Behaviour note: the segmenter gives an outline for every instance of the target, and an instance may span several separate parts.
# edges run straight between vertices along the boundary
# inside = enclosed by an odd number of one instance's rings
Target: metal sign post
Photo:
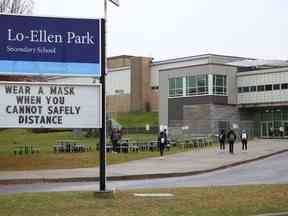
[[[100,192],[105,192],[106,190],[106,98],[105,87],[106,87],[105,83],[106,69],[106,48],[105,39],[101,39],[101,65],[102,65],[101,69],[101,73],[100,82],[102,85],[102,128],[100,128],[100,149],[99,147],[100,168],[99,172],[100,174],[99,178],[100,182]],[[101,35],[105,37],[105,21],[107,20],[102,19],[101,22]]]
[[[5,117],[13,119],[14,121],[7,120],[2,127],[13,127],[17,118],[20,126],[31,127],[44,127],[47,125],[52,128],[57,127],[100,128],[100,191],[106,191],[106,128],[105,83],[106,68],[105,31],[106,19],[90,19],[68,18],[46,17],[22,16],[16,16],[0,14],[1,29],[0,34],[0,74],[9,75],[54,76],[99,77],[102,84],[101,89],[99,85],[98,92],[102,97],[95,96],[96,92],[92,89],[88,91],[82,87],[80,93],[76,92],[77,89],[73,83],[63,87],[60,84],[55,87],[44,88],[42,83],[37,89],[36,93],[30,85],[26,84],[20,85],[13,84],[13,88],[6,85],[5,88],[0,88],[0,97],[9,99],[11,104],[0,104],[0,118],[2,113],[5,113]],[[70,98],[79,96],[84,105],[78,104]],[[89,111],[94,111],[93,115],[86,115],[90,112],[81,112],[89,107]],[[96,98],[90,107],[89,105],[89,98]],[[21,109],[21,116],[17,115],[18,109]],[[58,99],[62,106],[58,109]],[[97,115],[97,109],[101,111],[101,115]],[[75,120],[80,120],[85,123],[81,124]],[[74,96],[66,97],[66,94],[70,94]],[[88,93],[82,96],[81,92]],[[54,114],[63,114],[55,117]],[[95,120],[93,125],[90,119]],[[32,105],[37,102],[37,107]],[[36,113],[31,114],[31,109]],[[24,90],[25,98],[22,95]],[[69,99],[73,102],[71,105]],[[90,91],[94,91],[92,95]]]
[[[105,38],[101,38],[101,73],[100,82],[102,85],[102,128],[100,128],[100,146],[99,150],[100,158],[100,164],[99,171],[100,175],[99,178],[100,192],[105,192],[106,190],[106,96],[105,89],[106,91],[105,78],[107,71],[106,49],[107,43],[106,45],[107,35],[106,29],[107,21],[107,0],[104,0],[104,19],[101,20],[101,36]],[[118,0],[110,0],[112,3],[119,7],[120,5],[120,1]]]

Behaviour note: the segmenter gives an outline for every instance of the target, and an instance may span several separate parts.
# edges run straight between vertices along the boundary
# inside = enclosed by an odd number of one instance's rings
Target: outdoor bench
[[[38,147],[36,147],[32,145],[23,145],[21,146],[17,146],[13,151],[14,155],[22,155],[27,154],[25,155],[29,154],[40,153],[40,148]]]

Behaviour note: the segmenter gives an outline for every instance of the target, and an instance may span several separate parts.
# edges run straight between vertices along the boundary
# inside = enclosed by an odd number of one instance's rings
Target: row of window
[[[186,77],[186,94],[187,96],[204,95],[208,94],[208,75],[199,75],[195,76],[190,76]]]
[[[208,95],[208,88],[209,84],[208,79],[209,76],[206,73],[205,75],[198,75],[182,77],[172,78],[169,79],[169,97],[177,97],[186,95],[187,96],[191,96]],[[227,93],[227,81],[226,76],[222,75],[213,75],[213,84],[212,82],[213,88],[213,95],[226,95]]]
[[[254,92],[271,91],[275,90],[279,90],[284,89],[282,90],[288,89],[288,83],[284,83],[280,84],[269,84],[265,85],[251,86],[239,87],[238,89],[238,93],[243,93]]]

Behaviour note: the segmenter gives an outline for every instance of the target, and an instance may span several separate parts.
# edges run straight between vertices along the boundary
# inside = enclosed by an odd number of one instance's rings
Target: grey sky
[[[118,8],[110,3],[108,10],[108,56],[125,54],[149,56],[153,57],[157,60],[178,57],[209,53],[271,59],[288,59],[288,0],[120,0],[121,6]],[[75,17],[103,17],[103,0],[83,0],[79,1],[65,0],[35,0],[35,8],[34,13],[38,15]]]

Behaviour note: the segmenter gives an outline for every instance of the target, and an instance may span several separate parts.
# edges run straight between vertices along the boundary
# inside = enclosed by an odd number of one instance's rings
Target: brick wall
[[[159,110],[159,91],[157,90],[152,90],[151,93],[150,97],[151,111],[154,112],[158,112]]]
[[[130,95],[128,94],[124,94],[126,95],[119,95],[111,96],[107,96],[106,100],[107,106],[107,111],[110,112],[129,112],[130,110]]]
[[[150,100],[152,92],[150,84],[150,68],[152,59],[151,58],[139,57],[135,57],[131,59],[131,111],[150,111],[151,109],[151,104]]]

